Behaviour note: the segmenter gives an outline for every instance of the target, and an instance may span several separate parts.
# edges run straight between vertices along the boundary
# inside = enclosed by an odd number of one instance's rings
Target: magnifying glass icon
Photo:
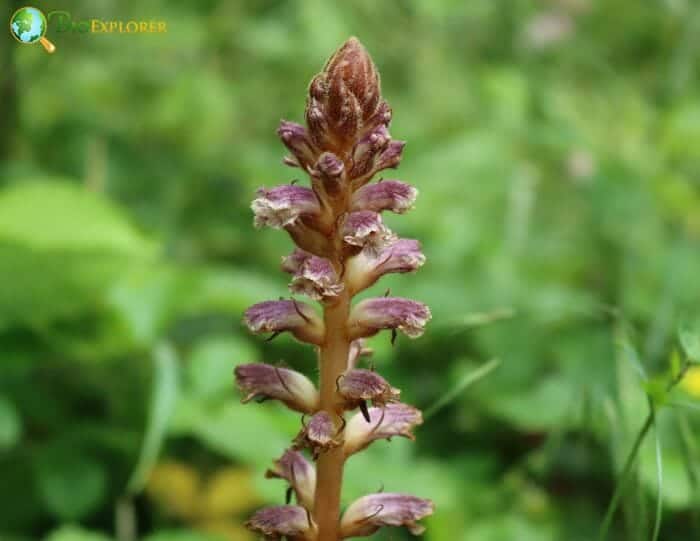
[[[15,11],[10,20],[10,32],[16,40],[23,44],[33,44],[39,42],[48,53],[54,53],[56,49],[55,45],[49,40],[45,36],[47,28],[47,20],[45,16],[39,9],[30,6],[26,6]]]

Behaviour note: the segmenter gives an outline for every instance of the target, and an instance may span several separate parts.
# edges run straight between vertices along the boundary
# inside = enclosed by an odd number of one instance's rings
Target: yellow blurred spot
[[[209,480],[203,494],[202,504],[204,513],[209,517],[222,516],[248,511],[260,503],[252,483],[250,472],[246,470],[237,468],[224,468],[217,471]]]
[[[147,494],[170,515],[179,518],[201,530],[234,541],[255,541],[242,525],[245,515],[262,502],[254,489],[250,472],[246,469],[229,467],[219,469],[205,480],[196,469],[186,464],[173,461],[160,462],[153,470],[146,488]]]
[[[681,381],[680,385],[687,393],[696,398],[700,398],[700,366],[694,366],[689,369],[686,374]]]
[[[213,520],[207,520],[196,524],[196,528],[204,532],[233,541],[255,541],[253,534],[240,524],[240,520],[236,521],[232,520],[215,519]]]
[[[153,469],[146,490],[147,494],[161,505],[167,513],[182,518],[191,518],[199,515],[200,478],[198,472],[193,468],[187,465],[175,462],[162,462]]]

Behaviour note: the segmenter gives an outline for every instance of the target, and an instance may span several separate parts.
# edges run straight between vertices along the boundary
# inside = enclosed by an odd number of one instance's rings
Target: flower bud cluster
[[[405,273],[417,270],[426,261],[417,240],[399,239],[383,222],[381,212],[402,213],[412,208],[418,190],[399,180],[370,181],[378,171],[398,166],[405,143],[393,140],[388,130],[392,110],[382,98],[378,72],[366,50],[357,39],[351,38],[336,52],[310,84],[305,116],[307,127],[282,120],[277,134],[290,153],[283,161],[288,165],[301,168],[310,178],[310,187],[293,184],[258,190],[252,205],[255,227],[267,226],[286,230],[297,247],[282,260],[281,269],[291,276],[290,293],[304,295],[321,304],[321,313],[308,304],[292,298],[258,303],[247,310],[243,320],[252,332],[276,335],[285,331],[320,350],[319,367],[322,379],[329,376],[323,352],[331,347],[330,340],[343,340],[342,372],[333,376],[335,387],[332,404],[324,403],[315,385],[305,375],[284,367],[256,363],[237,366],[235,375],[245,403],[255,398],[278,400],[292,410],[303,414],[301,430],[288,450],[274,464],[266,476],[285,480],[289,486],[286,505],[262,509],[251,518],[247,525],[268,540],[324,541],[371,535],[382,526],[406,526],[413,534],[423,531],[417,521],[433,513],[433,502],[408,495],[392,493],[370,494],[350,504],[330,532],[322,530],[317,491],[324,473],[312,463],[331,451],[343,461],[379,440],[400,436],[413,439],[413,428],[422,423],[421,411],[399,401],[400,392],[374,371],[356,366],[360,358],[368,353],[363,339],[389,329],[394,341],[397,330],[412,338],[420,336],[431,316],[428,306],[413,300],[388,296],[366,299],[351,305],[351,299],[389,273]],[[327,313],[341,305],[348,306],[343,328],[328,323]],[[346,419],[345,412],[357,410]],[[289,504],[293,494],[297,504]]]

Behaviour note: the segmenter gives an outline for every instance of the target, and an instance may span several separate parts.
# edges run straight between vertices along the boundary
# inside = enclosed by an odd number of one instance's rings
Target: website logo
[[[75,20],[68,11],[54,11],[48,12],[48,18],[40,9],[30,6],[20,8],[14,12],[10,19],[10,32],[15,39],[22,44],[31,44],[40,43],[48,53],[54,53],[56,49],[55,45],[45,36],[48,28],[51,28],[52,33],[64,34],[68,33],[75,34],[162,34],[167,32],[167,23],[163,20],[120,20],[105,20],[96,18],[82,19]]]
[[[40,43],[48,53],[54,53],[56,49],[55,45],[45,37],[48,25],[47,18],[39,9],[29,6],[17,9],[10,19],[10,32],[15,39],[23,44],[31,44]]]

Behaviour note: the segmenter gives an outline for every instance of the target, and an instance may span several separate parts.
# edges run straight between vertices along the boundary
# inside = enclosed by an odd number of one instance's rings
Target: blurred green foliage
[[[587,541],[595,537],[625,460],[652,398],[662,455],[662,539],[668,541],[700,538],[700,374],[693,369],[669,395],[665,389],[686,360],[698,361],[700,304],[700,5],[690,0],[570,0],[290,1],[46,1],[42,10],[69,9],[75,18],[166,20],[169,31],[161,35],[50,34],[59,51],[54,55],[4,39],[0,61],[0,539],[63,541],[248,539],[240,524],[259,503],[283,501],[283,484],[262,479],[262,472],[283,450],[298,429],[298,418],[272,404],[241,406],[230,375],[236,363],[282,360],[313,375],[313,353],[284,336],[269,344],[249,336],[238,323],[248,304],[287,294],[278,265],[291,243],[278,231],[253,231],[249,203],[257,186],[285,183],[300,175],[280,164],[283,150],[273,133],[280,118],[301,120],[307,82],[337,45],[354,33],[365,43],[382,71],[384,95],[394,108],[393,135],[409,142],[397,177],[416,184],[421,194],[414,212],[386,220],[403,236],[421,239],[429,262],[417,275],[388,278],[374,289],[417,298],[431,305],[435,317],[424,339],[391,347],[385,335],[373,340],[376,364],[409,402],[427,409],[489,359],[499,358],[499,367],[452,398],[418,431],[418,442],[378,443],[348,463],[344,501],[382,486],[435,499],[439,510],[428,524],[427,541]],[[608,538],[620,540],[651,539],[659,481],[654,437],[643,443]],[[0,2],[7,17],[21,2]],[[403,539],[404,532],[386,532],[376,539]]]

